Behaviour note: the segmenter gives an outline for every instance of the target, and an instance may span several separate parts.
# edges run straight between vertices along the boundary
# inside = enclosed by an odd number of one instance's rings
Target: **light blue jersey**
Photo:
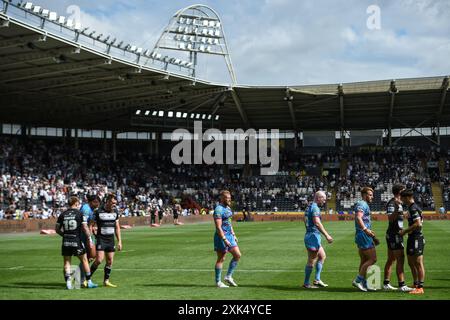
[[[82,213],[85,218],[86,216],[86,219],[88,223],[89,224],[93,217],[93,213],[94,213],[92,209],[91,208],[88,203],[84,203],[86,204],[83,204],[80,210]]]
[[[221,204],[220,204],[215,208],[214,215],[214,219],[222,219],[222,229],[225,235],[230,234],[232,234],[232,223],[231,225],[233,213],[231,209],[229,207],[225,207]]]
[[[355,242],[359,249],[365,250],[370,249],[375,247],[373,239],[369,236],[363,231],[357,222],[355,217],[355,226],[356,230],[355,237]],[[360,211],[364,212],[363,213],[362,221],[367,229],[371,229],[371,214],[369,206],[366,201],[360,200],[355,205],[355,214]]]
[[[371,229],[371,212],[369,206],[366,201],[362,200],[359,200],[361,201],[356,202],[354,212],[355,210],[355,215],[358,211],[362,211],[363,213],[362,221],[367,229]],[[355,220],[355,227],[357,232],[363,232],[356,219]]]
[[[305,215],[305,222],[306,232],[309,233],[318,233],[320,232],[314,222],[314,218],[317,217],[321,220],[321,212],[319,206],[314,201],[307,209]]]
[[[236,237],[234,236],[231,223],[233,214],[232,210],[228,207],[224,207],[224,206],[220,204],[215,208],[214,215],[214,219],[222,219],[222,226],[221,228],[226,238],[230,244],[230,246],[226,245],[223,239],[220,238],[217,229],[214,235],[214,251],[227,252],[236,247],[237,247]]]

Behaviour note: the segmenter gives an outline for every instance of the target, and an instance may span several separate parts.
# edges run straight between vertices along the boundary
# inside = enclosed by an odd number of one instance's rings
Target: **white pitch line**
[[[12,267],[6,269],[8,270],[17,270],[25,268],[25,266],[15,266],[17,267]]]
[[[210,269],[163,269],[141,268],[119,268],[115,269],[113,268],[114,271],[122,271],[129,272],[133,271],[142,272],[207,272],[209,273],[214,271]],[[237,272],[254,273],[281,273],[285,272],[290,273],[301,273],[304,271],[301,269],[296,270],[290,269],[237,269]],[[29,268],[21,266],[20,267],[8,268],[0,268],[0,271],[3,270],[43,271],[59,271],[61,268]],[[434,270],[427,270],[427,272],[436,273],[450,273],[450,269],[447,270],[443,269],[438,269]],[[330,270],[330,271],[342,273],[354,273],[354,270]]]

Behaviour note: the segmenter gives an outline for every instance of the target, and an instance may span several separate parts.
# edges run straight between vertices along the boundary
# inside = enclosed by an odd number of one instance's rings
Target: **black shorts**
[[[398,234],[386,234],[386,239],[388,248],[391,250],[404,250],[404,244],[403,237]]]
[[[178,219],[179,214],[178,216],[178,214],[173,214],[173,218],[176,219]]]
[[[425,240],[423,235],[411,235],[408,237],[407,244],[407,255],[410,256],[421,256],[424,254]]]
[[[159,220],[162,220],[163,218],[163,214],[159,214],[158,216]]]
[[[108,239],[110,238],[104,238],[98,237],[97,239],[96,250],[99,251],[103,251],[107,253],[114,252],[115,252],[115,243],[114,238]]]
[[[84,245],[80,240],[76,245],[68,246],[63,244],[61,252],[63,257],[76,256],[78,257],[83,255],[86,254],[86,250]]]

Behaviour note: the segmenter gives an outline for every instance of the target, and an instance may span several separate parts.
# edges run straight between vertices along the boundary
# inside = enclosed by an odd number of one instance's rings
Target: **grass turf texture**
[[[424,232],[426,239],[425,256],[426,278],[424,296],[416,296],[395,292],[361,293],[350,285],[357,273],[359,259],[354,241],[354,221],[343,222],[329,222],[324,224],[336,241],[332,245],[324,244],[328,256],[321,278],[329,284],[329,288],[309,291],[299,287],[303,280],[306,255],[303,239],[305,227],[299,222],[233,223],[243,255],[234,277],[240,286],[236,288],[220,289],[214,287],[214,271],[215,255],[212,242],[214,229],[213,224],[186,225],[181,227],[167,226],[155,228],[142,227],[123,232],[124,251],[116,254],[111,282],[120,286],[116,289],[102,287],[103,265],[98,269],[93,280],[101,286],[97,289],[65,290],[60,252],[61,239],[57,236],[48,237],[34,234],[0,235],[0,299],[149,299],[156,300],[199,299],[203,300],[250,299],[315,299],[337,299],[368,300],[383,299],[393,300],[408,299],[450,299],[450,221],[425,221]],[[387,222],[374,222],[374,229],[382,242],[378,249],[378,266],[383,270],[386,259],[386,244],[383,238]],[[410,270],[406,263],[407,285],[412,283]],[[227,269],[231,256],[227,256],[223,276]],[[398,286],[394,268],[392,284]]]

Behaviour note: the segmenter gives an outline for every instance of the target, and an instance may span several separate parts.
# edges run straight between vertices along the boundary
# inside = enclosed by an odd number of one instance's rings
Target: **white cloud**
[[[450,40],[448,36],[450,31],[450,0],[350,0],[344,1],[302,0],[229,1],[205,0],[208,4],[218,11],[223,20],[239,82],[247,84],[273,84],[282,85],[291,84],[332,83],[369,80],[444,75],[450,73]],[[166,1],[113,1],[99,0],[94,3],[86,0],[58,1],[42,0],[42,2],[63,8],[71,3],[79,4],[83,9],[83,23],[104,33],[112,35],[136,45],[152,48],[173,13],[187,4],[183,0]],[[224,62],[200,58],[201,69],[200,76],[217,81],[228,81]],[[367,15],[366,8],[375,3],[381,7],[382,30],[368,30],[366,26]]]

